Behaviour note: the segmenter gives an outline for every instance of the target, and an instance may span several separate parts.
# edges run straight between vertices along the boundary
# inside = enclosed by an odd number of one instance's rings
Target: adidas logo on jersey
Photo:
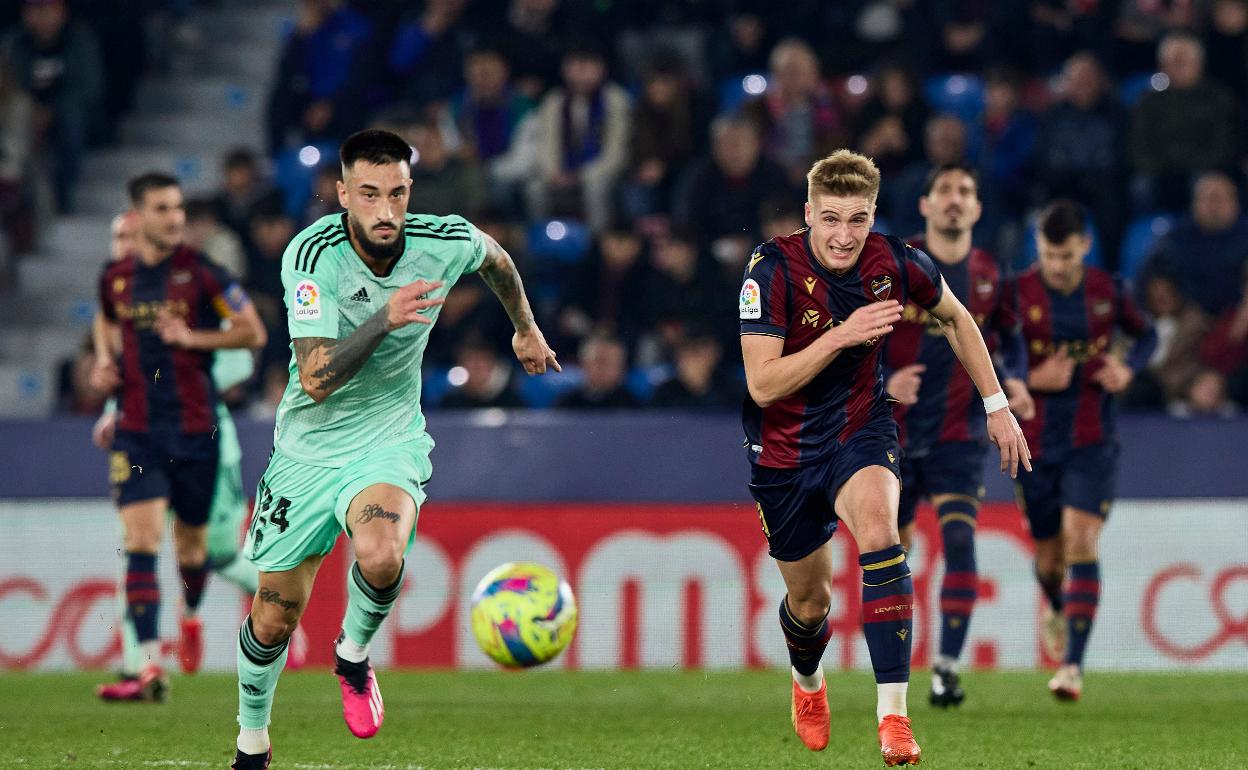
[[[349,297],[350,300],[360,302],[371,303],[371,300],[367,293],[365,288],[361,287],[358,291]]]

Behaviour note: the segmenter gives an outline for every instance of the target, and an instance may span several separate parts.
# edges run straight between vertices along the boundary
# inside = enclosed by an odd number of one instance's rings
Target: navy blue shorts
[[[1067,506],[1106,518],[1113,499],[1118,453],[1118,445],[1112,441],[1073,449],[1059,461],[1033,460],[1031,473],[1020,471],[1016,487],[1018,502],[1028,520],[1033,539],[1044,540],[1057,536],[1061,531],[1061,509]]]
[[[987,444],[968,441],[936,444],[927,454],[917,458],[904,457],[901,466],[901,480],[902,484],[898,516],[898,528],[906,526],[914,521],[918,502],[922,499],[944,494],[960,495],[980,500],[984,494],[982,480]]]
[[[110,482],[115,502],[120,506],[158,498],[167,498],[178,519],[187,525],[198,526],[207,524],[212,505],[219,462],[219,448],[216,434],[182,434],[165,436],[117,430],[110,455]]]
[[[863,468],[876,465],[886,467],[900,478],[900,451],[895,431],[890,435],[875,432],[855,434],[829,457],[820,463],[798,468],[784,469],[752,465],[750,492],[756,503],[764,533],[768,539],[770,556],[781,561],[797,561],[822,547],[835,533],[839,521],[833,508],[838,489],[855,473]]]

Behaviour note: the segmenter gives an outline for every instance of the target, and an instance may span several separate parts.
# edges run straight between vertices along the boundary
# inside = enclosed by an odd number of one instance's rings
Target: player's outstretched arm
[[[944,332],[951,346],[985,401],[989,438],[999,449],[1001,456],[1001,469],[1016,478],[1019,465],[1030,471],[1030,452],[1020,426],[1008,407],[1008,401],[997,378],[990,355],[974,318],[948,288],[944,285],[939,302],[928,311],[942,323]]]
[[[345,384],[359,371],[389,332],[412,323],[432,323],[422,312],[443,303],[444,298],[427,298],[426,294],[441,287],[444,283],[419,280],[402,287],[392,295],[388,303],[342,340],[323,337],[299,337],[292,340],[302,389],[316,402],[320,403]]]
[[[481,232],[487,253],[478,272],[503,305],[515,329],[512,342],[514,352],[528,374],[532,375],[545,373],[548,368],[561,371],[556,355],[550,348],[536,324],[519,274],[509,254],[490,235]]]

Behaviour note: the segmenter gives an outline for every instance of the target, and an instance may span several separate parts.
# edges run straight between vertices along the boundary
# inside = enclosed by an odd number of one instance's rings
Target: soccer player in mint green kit
[[[340,147],[343,181],[338,183],[339,202],[347,212],[323,217],[294,238],[282,258],[282,275],[293,352],[289,384],[278,408],[273,455],[257,490],[256,508],[243,553],[260,568],[259,586],[251,612],[240,630],[238,652],[240,730],[233,769],[267,769],[273,755],[267,730],[277,680],[287,653],[287,641],[306,607],[317,568],[342,531],[350,537],[355,559],[348,580],[348,605],[334,652],[346,723],[355,736],[368,739],[378,731],[384,717],[383,701],[368,656],[369,643],[401,591],[406,553],[431,471],[429,455],[433,445],[420,410],[420,370],[429,331],[451,286],[464,274],[477,271],[501,301],[515,327],[513,350],[529,375],[560,367],[536,324],[513,261],[496,242],[459,216],[406,215],[410,184],[410,146],[391,132],[368,130],[351,135]]]

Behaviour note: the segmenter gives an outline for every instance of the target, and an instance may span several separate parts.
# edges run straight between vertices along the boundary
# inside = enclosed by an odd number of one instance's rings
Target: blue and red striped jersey
[[[971,378],[954,353],[938,321],[912,301],[903,308],[903,316],[885,342],[885,370],[896,370],[916,363],[924,365],[917,404],[909,406],[893,404],[902,444],[909,457],[923,456],[940,442],[980,441],[986,439],[986,418],[982,401]],[[1000,267],[990,253],[973,247],[965,259],[953,265],[932,259],[949,289],[972,314],[991,352],[1006,338],[1016,342],[1021,328],[1013,291],[1004,282]],[[921,237],[910,241],[918,250],[927,248]]]
[[[214,351],[184,349],[164,344],[155,329],[157,314],[162,308],[183,318],[189,328],[215,330],[248,302],[245,292],[227,272],[190,247],[179,246],[171,256],[154,266],[147,265],[134,255],[107,264],[99,280],[99,299],[102,315],[120,327],[122,340],[119,430],[140,432],[206,433],[214,430],[217,395],[210,374]]]
[[[827,270],[813,256],[805,228],[793,235],[776,238],[759,246],[748,261],[739,302],[741,335],[762,334],[784,339],[782,355],[790,355],[807,347],[819,336],[868,303],[892,299],[930,309],[940,301],[942,286],[940,276],[928,255],[893,237],[870,233],[855,267],[840,275]],[[888,419],[892,412],[884,396],[879,344],[869,343],[842,352],[803,389],[763,409],[746,395],[742,420],[752,461],[767,467],[792,468],[818,463],[848,438],[879,417]]]
[[[1033,368],[1063,346],[1077,364],[1068,389],[1054,393],[1033,392],[1036,410],[1034,418],[1021,423],[1033,457],[1059,461],[1071,449],[1097,444],[1114,437],[1113,412],[1110,395],[1092,378],[1102,366],[1115,341],[1115,331],[1121,331],[1139,340],[1149,336],[1148,322],[1129,295],[1109,273],[1086,265],[1081,286],[1068,294],[1049,288],[1044,282],[1037,265],[1017,277],[1017,294],[1027,348],[1029,368]]]

